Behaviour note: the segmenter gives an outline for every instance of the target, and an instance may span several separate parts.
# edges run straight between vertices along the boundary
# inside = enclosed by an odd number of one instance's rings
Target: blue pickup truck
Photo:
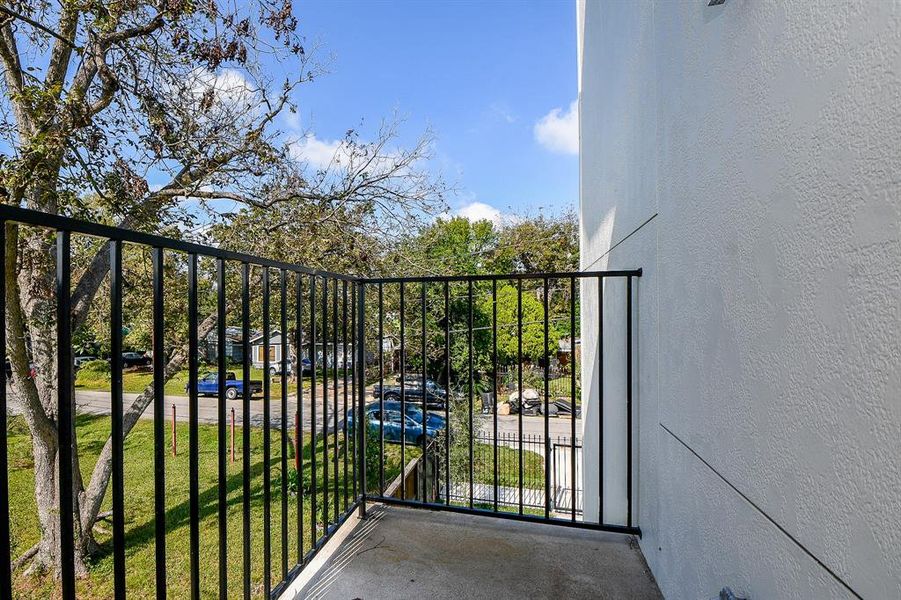
[[[216,372],[209,372],[202,375],[198,380],[197,389],[197,393],[202,396],[214,396],[218,394],[218,377]],[[225,394],[227,399],[234,400],[239,396],[243,396],[244,386],[244,382],[236,377],[235,372],[227,372],[225,384],[226,388]],[[262,382],[258,380],[250,380],[250,398],[262,391]],[[186,384],[185,391],[189,391]]]

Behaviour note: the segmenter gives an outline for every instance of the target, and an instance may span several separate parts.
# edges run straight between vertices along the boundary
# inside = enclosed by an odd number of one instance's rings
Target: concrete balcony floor
[[[394,507],[370,507],[369,519],[356,522],[355,528],[338,544],[324,564],[294,597],[299,599],[390,600],[409,598],[427,598],[435,600],[554,598],[579,599],[658,599],[662,597],[638,547],[629,537],[623,535],[460,514]]]

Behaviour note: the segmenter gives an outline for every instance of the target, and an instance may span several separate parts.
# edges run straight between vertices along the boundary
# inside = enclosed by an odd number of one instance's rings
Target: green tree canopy
[[[525,360],[537,361],[544,358],[546,352],[552,351],[560,338],[560,333],[553,323],[549,323],[547,347],[544,338],[544,323],[545,313],[543,303],[532,291],[523,290],[522,297],[522,353]],[[497,339],[498,360],[503,363],[515,362],[518,356],[518,329],[517,325],[518,309],[518,288],[508,284],[498,288],[497,297],[498,341]],[[489,296],[482,304],[480,310],[491,318],[491,300]]]

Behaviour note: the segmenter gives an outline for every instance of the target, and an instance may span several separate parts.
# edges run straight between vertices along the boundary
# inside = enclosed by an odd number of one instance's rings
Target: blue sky
[[[321,44],[320,57],[329,59],[329,74],[302,89],[298,99],[300,121],[325,143],[340,138],[348,128],[358,128],[363,137],[377,129],[380,120],[397,112],[406,118],[401,140],[412,141],[429,125],[437,136],[435,166],[461,190],[451,208],[457,212],[476,202],[490,205],[505,213],[558,212],[575,205],[578,197],[578,161],[574,146],[575,118],[565,118],[577,94],[575,8],[571,0],[538,2],[459,2],[303,1],[294,6],[309,45]],[[487,210],[477,205],[467,210],[479,216]]]

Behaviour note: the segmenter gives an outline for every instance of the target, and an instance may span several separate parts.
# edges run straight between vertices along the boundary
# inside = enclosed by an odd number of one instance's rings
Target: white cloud
[[[574,100],[570,105],[568,110],[564,112],[562,108],[555,108],[538,120],[534,126],[534,135],[536,140],[549,151],[560,153],[578,155],[579,151],[578,128],[579,130],[577,101]]]
[[[346,155],[345,141],[339,140],[321,140],[313,134],[308,134],[290,145],[290,155],[299,162],[305,162],[316,169],[325,170]]]
[[[490,221],[496,226],[502,225],[503,217],[501,211],[485,203],[475,201],[463,206],[455,212],[455,215],[465,218],[473,222],[484,220]]]
[[[376,143],[370,143],[353,140],[337,139],[333,140],[321,139],[311,132],[289,141],[289,154],[295,161],[304,163],[315,169],[325,171],[352,171],[365,169],[373,178],[379,174],[398,177],[408,172],[411,165],[404,164],[405,156],[399,149],[390,149]]]
[[[191,74],[192,81],[191,88],[195,98],[199,100],[208,90],[212,90],[214,94],[214,102],[224,108],[244,110],[257,104],[259,100],[259,93],[250,83],[242,72],[230,68],[222,69],[215,73],[201,68],[196,68]]]
[[[280,113],[280,117],[287,128],[291,131],[300,131],[302,126],[300,114],[295,110],[287,109],[287,108]]]

